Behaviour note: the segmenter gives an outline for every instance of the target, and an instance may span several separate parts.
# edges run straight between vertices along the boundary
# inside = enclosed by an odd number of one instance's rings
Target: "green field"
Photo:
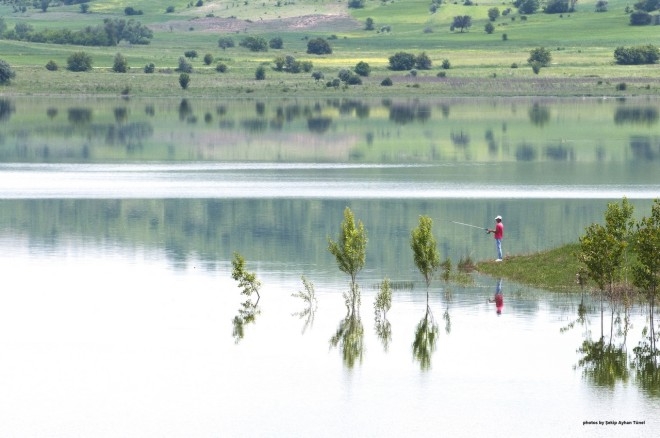
[[[0,58],[9,63],[17,75],[10,85],[1,88],[2,94],[80,94],[113,95],[128,91],[131,95],[154,96],[238,96],[243,95],[278,96],[294,93],[298,95],[336,95],[340,93],[358,93],[362,96],[399,95],[425,96],[430,94],[462,96],[569,95],[660,95],[659,65],[623,66],[614,64],[613,52],[616,47],[659,43],[658,26],[629,26],[628,1],[610,0],[607,12],[594,12],[595,0],[577,3],[576,12],[564,14],[545,14],[541,12],[524,17],[509,3],[490,0],[471,6],[444,2],[435,14],[429,12],[430,0],[366,1],[363,9],[348,9],[347,3],[325,0],[273,1],[245,1],[205,0],[200,8],[183,1],[162,2],[153,0],[109,1],[91,0],[88,13],[81,13],[80,5],[50,6],[46,12],[29,7],[26,12],[15,12],[7,2],[0,3],[0,14],[9,30],[19,23],[27,23],[36,30],[66,28],[74,31],[101,24],[105,18],[134,19],[149,27],[155,35],[149,45],[133,45],[123,42],[114,47],[88,47],[0,40]],[[389,57],[398,52],[426,53],[433,62],[431,69],[418,71],[415,77],[407,71],[389,70]],[[338,89],[326,87],[326,81],[336,78],[340,69],[351,69],[360,61],[368,62],[372,70],[362,84]],[[323,72],[324,80],[314,81],[310,72],[296,74],[274,71],[273,59],[282,55],[290,55],[301,61],[312,61],[314,72]],[[283,49],[253,52],[237,45],[246,36],[281,37]],[[177,60],[188,50],[196,50],[200,56],[192,61],[194,68],[189,89],[183,90],[178,85]],[[67,56],[81,49],[92,56],[94,70],[86,73],[73,73],[65,70]],[[530,50],[545,46],[552,54],[551,65],[535,74],[527,63]],[[326,38],[333,50],[333,54],[321,56],[306,54],[308,39],[317,37]],[[470,15],[473,25],[466,32],[450,31],[453,16]],[[493,34],[486,34],[487,11],[494,7],[512,12],[495,20]],[[116,52],[127,57],[130,71],[124,74],[112,72],[111,68]],[[237,46],[223,50],[218,47],[219,36],[232,36]],[[266,80],[256,81],[253,72],[261,65],[267,67]],[[128,5],[144,14],[128,17],[123,13]],[[227,73],[217,73],[214,67],[219,60],[228,66]],[[44,68],[50,59],[61,68],[53,73]],[[153,62],[157,71],[153,74],[145,74],[142,67]],[[215,61],[207,66],[202,61],[204,54],[211,54]],[[392,78],[393,86],[385,88],[379,84],[386,77]],[[373,20],[374,30],[365,30],[367,17]],[[450,60],[451,68],[442,70],[441,63]],[[626,90],[616,90],[621,82],[626,84]],[[166,13],[167,6],[174,6],[174,12]]]

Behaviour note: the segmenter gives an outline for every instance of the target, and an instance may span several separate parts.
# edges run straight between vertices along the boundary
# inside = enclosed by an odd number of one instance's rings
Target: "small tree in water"
[[[432,233],[432,219],[427,216],[419,216],[419,226],[411,231],[411,247],[413,251],[414,259],[415,264],[424,277],[427,288],[427,301],[428,299],[428,293],[434,272],[440,267],[440,258],[438,253],[436,240]]]
[[[256,279],[256,274],[245,270],[245,260],[239,253],[235,252],[232,262],[232,279],[237,280],[241,289],[241,294],[245,295],[249,297],[254,293],[256,293],[258,302],[260,298],[259,290],[261,286],[260,281]]]
[[[353,213],[349,207],[346,207],[344,211],[344,220],[342,221],[340,233],[337,242],[328,237],[328,250],[336,258],[340,271],[347,273],[351,279],[350,297],[351,305],[355,308],[356,301],[359,297],[356,279],[358,272],[363,269],[366,261],[366,252],[367,236],[362,222],[360,220],[356,225]]]
[[[656,337],[653,317],[655,302],[660,292],[660,200],[656,199],[652,207],[652,213],[651,217],[642,219],[637,225],[637,232],[634,244],[637,256],[638,263],[633,270],[633,283],[642,290],[645,294],[649,304],[650,340],[650,351],[652,355],[658,354],[655,346]]]

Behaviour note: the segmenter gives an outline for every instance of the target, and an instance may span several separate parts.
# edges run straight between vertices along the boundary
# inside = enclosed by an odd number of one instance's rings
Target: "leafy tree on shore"
[[[614,57],[617,64],[626,65],[653,64],[657,62],[660,58],[660,49],[656,46],[650,44],[645,46],[621,47],[617,47],[614,52]]]
[[[15,76],[15,72],[7,62],[3,60],[0,60],[0,85],[5,85],[10,83]]]
[[[247,36],[239,44],[240,46],[248,49],[253,52],[264,52],[268,51],[268,44],[266,40],[262,37]]]
[[[472,20],[471,16],[467,15],[464,15],[460,16],[455,16],[452,23],[451,28],[452,31],[457,28],[459,29],[462,34],[466,29],[467,29],[472,26]]]
[[[307,48],[307,53],[310,54],[322,55],[325,54],[332,54],[332,49],[329,43],[325,39],[321,38],[316,38],[308,41]]]
[[[391,70],[400,71],[406,71],[412,69],[415,65],[415,57],[413,54],[404,52],[399,52],[389,58],[389,64]]]
[[[552,58],[551,54],[549,50],[543,47],[538,47],[530,51],[530,55],[527,61],[531,66],[535,63],[543,67],[547,67],[550,63]]]
[[[115,56],[112,69],[114,72],[121,73],[126,73],[128,69],[128,63],[126,59],[121,53],[117,53]]]
[[[67,59],[67,69],[71,71],[78,72],[88,71],[92,69],[92,59],[90,55],[82,51],[71,54]]]

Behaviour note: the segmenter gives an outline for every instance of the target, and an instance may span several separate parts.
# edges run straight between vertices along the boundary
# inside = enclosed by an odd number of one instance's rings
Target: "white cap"
[[[496,220],[502,220],[502,217],[498,215],[495,219]]]

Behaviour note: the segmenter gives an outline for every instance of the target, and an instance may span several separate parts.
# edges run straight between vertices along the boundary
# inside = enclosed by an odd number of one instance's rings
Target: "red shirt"
[[[502,222],[498,222],[500,223],[497,223],[495,228],[494,237],[496,239],[502,239],[503,237],[504,226],[503,226]]]

